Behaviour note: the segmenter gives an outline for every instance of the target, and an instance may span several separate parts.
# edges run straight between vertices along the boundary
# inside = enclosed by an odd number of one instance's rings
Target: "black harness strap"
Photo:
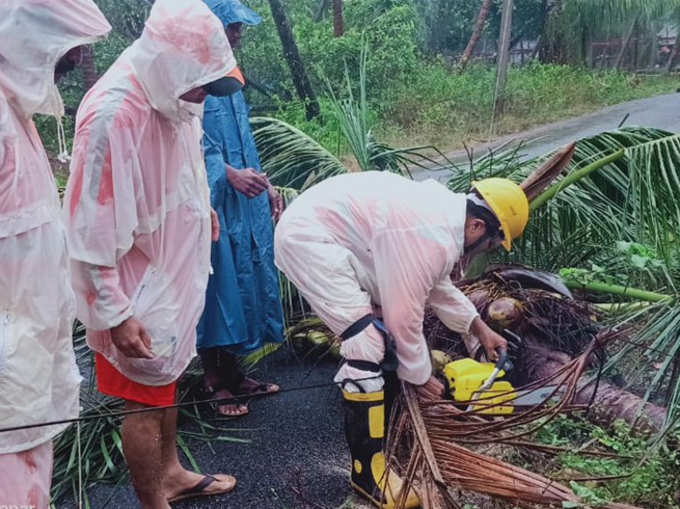
[[[355,336],[361,332],[369,326],[375,319],[374,314],[368,314],[358,320],[348,327],[345,331],[340,334],[340,338],[345,341]]]
[[[381,370],[381,365],[370,361],[358,360],[345,360],[346,364],[354,368],[364,371],[379,373]]]
[[[355,336],[373,324],[383,337],[385,348],[385,357],[381,363],[375,363],[370,361],[346,359],[345,362],[348,366],[361,370],[370,372],[379,373],[381,370],[390,372],[396,371],[398,364],[396,356],[396,350],[393,339],[381,321],[377,320],[373,314],[367,314],[348,327],[340,336],[343,342]]]

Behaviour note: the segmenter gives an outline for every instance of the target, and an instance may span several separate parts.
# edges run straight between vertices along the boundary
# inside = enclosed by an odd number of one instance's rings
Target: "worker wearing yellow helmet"
[[[468,196],[467,216],[485,221],[485,236],[490,239],[499,240],[507,251],[511,251],[512,241],[522,235],[529,219],[529,202],[522,188],[510,180],[502,178],[489,178],[474,183],[472,192]],[[465,246],[469,250],[473,246]]]
[[[380,508],[393,508],[400,495],[402,480],[393,472],[385,476],[384,440],[386,416],[399,379],[411,383],[426,394],[443,393],[443,386],[434,378],[428,346],[423,333],[424,308],[430,307],[446,326],[483,347],[490,359],[497,359],[497,350],[507,348],[507,341],[484,323],[472,302],[454,285],[451,275],[459,259],[502,246],[510,250],[513,240],[521,235],[528,221],[529,209],[527,198],[519,186],[505,179],[487,179],[474,183],[470,193],[454,193],[436,181],[417,182],[388,172],[360,172],[329,178],[301,194],[285,211],[275,230],[275,262],[305,298],[315,312],[343,341],[340,352],[345,360],[334,379],[342,388],[345,412],[345,431],[351,455],[351,485]],[[413,490],[405,495],[407,508],[419,507],[418,495]]]

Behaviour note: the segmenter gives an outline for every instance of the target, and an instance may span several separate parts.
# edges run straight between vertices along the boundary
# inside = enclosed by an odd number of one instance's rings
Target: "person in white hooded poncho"
[[[0,264],[0,429],[68,419],[78,416],[80,379],[71,342],[72,327],[75,316],[74,296],[71,290],[65,239],[56,186],[47,156],[32,119],[37,112],[61,118],[65,111],[55,81],[79,62],[86,45],[104,37],[111,27],[91,0],[5,0],[0,3]],[[52,466],[52,438],[67,426],[59,425],[0,433],[0,506],[48,508]]]
[[[364,172],[333,177],[305,191],[285,211],[275,231],[275,259],[278,266],[298,289],[321,319],[343,340],[340,352],[345,360],[334,379],[343,389],[346,434],[352,459],[352,486],[380,507],[392,508],[400,496],[401,480],[392,472],[386,475],[383,441],[385,436],[385,416],[389,416],[389,401],[396,377],[415,385],[428,394],[443,394],[443,386],[433,377],[429,349],[422,333],[425,307],[430,306],[446,326],[462,334],[473,334],[485,349],[488,357],[495,358],[508,343],[482,322],[474,306],[452,282],[451,275],[462,256],[470,257],[503,244],[509,250],[513,239],[521,235],[528,221],[529,205],[522,188],[506,179],[489,179],[476,183],[470,194],[455,194],[435,181],[415,182],[387,172]],[[406,508],[419,507],[418,495],[411,492],[406,495]]]
[[[176,382],[195,354],[196,328],[203,306],[210,265],[210,241],[220,232],[211,230],[211,212],[207,179],[200,145],[202,102],[211,88],[237,67],[221,22],[201,0],[155,0],[141,37],[127,49],[85,97],[78,112],[71,170],[64,206],[78,317],[87,327],[87,342],[96,353],[97,382],[101,392],[124,399],[129,410],[174,403]],[[127,416],[123,423],[123,449],[137,495],[145,508],[167,508],[169,502],[192,496],[222,493],[232,490],[236,480],[228,475],[202,476],[184,469],[178,461],[176,446],[176,410],[164,409]]]

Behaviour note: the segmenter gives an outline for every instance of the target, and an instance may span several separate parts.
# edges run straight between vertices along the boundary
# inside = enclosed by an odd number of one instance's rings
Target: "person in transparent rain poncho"
[[[61,119],[65,110],[55,82],[79,63],[88,45],[104,37],[111,27],[92,0],[5,0],[0,3],[0,265],[0,429],[75,418],[79,411],[79,375],[72,345],[72,328],[75,315],[74,297],[71,289],[64,231],[56,185],[47,155],[33,121],[36,113],[56,116],[62,157],[65,153]],[[53,457],[52,439],[67,426],[56,425],[0,433],[0,506],[46,508],[49,503]]]
[[[397,378],[415,385],[422,394],[443,394],[443,386],[433,375],[429,350],[423,334],[424,307],[429,306],[448,328],[465,336],[473,336],[485,348],[488,358],[498,358],[497,350],[507,347],[507,341],[482,322],[474,306],[452,282],[451,275],[458,261],[502,245],[509,250],[513,240],[522,234],[529,218],[529,206],[526,196],[519,186],[505,179],[488,179],[475,183],[469,194],[455,194],[436,181],[416,182],[388,172],[364,172],[330,178],[302,193],[284,212],[275,232],[275,263],[307,300],[314,311],[343,341],[340,352],[344,360],[334,380],[342,386],[345,414],[345,430],[352,460],[351,485],[380,507],[392,508],[399,496],[402,482],[392,471],[387,476],[383,448],[386,421]],[[405,495],[407,508],[419,507],[418,495],[412,491]]]
[[[78,317],[86,326],[88,344],[96,353],[97,384],[100,392],[124,399],[129,410],[172,405],[175,401],[177,382],[196,352],[196,327],[203,308],[210,265],[211,240],[219,236],[219,225],[212,210],[201,145],[201,115],[206,94],[229,94],[239,87],[222,86],[237,66],[221,22],[201,0],[155,0],[142,35],[116,61],[83,100],[77,116],[73,155],[64,206]],[[183,468],[178,459],[176,443],[176,408],[128,415],[123,422],[123,449],[136,493],[144,508],[167,508],[171,502],[190,497],[225,493],[233,489],[237,480],[228,475],[200,475]]]
[[[281,344],[284,340],[284,321],[279,289],[278,273],[274,264],[272,218],[278,219],[283,207],[283,201],[262,171],[249,116],[250,110],[243,91],[227,97],[208,97],[205,104],[204,127],[205,156],[212,201],[221,223],[221,237],[212,250],[212,264],[214,271],[209,280],[206,298],[206,306],[198,327],[197,347],[205,373],[204,384],[206,394],[210,397],[228,398],[235,394],[270,393],[279,391],[278,385],[259,381],[246,375],[239,360],[269,344]],[[246,26],[254,26],[261,22],[261,17],[238,0],[204,0],[222,22],[231,45],[235,49],[239,47]],[[220,405],[216,409],[219,414],[233,418],[249,413],[246,401]]]

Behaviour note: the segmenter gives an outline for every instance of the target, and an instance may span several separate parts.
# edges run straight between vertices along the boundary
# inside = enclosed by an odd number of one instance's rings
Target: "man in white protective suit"
[[[177,382],[196,352],[196,327],[203,308],[210,267],[211,238],[219,237],[219,224],[212,210],[212,228],[209,190],[201,146],[201,117],[205,95],[225,95],[237,90],[228,86],[236,64],[222,23],[201,0],[155,0],[141,37],[126,50],[85,97],[78,112],[71,170],[64,206],[78,315],[87,328],[88,345],[96,352],[97,381],[100,392],[125,400],[128,411],[170,406],[176,402]],[[169,503],[191,497],[222,494],[231,491],[237,482],[231,475],[202,475],[185,469],[179,462],[176,441],[177,409],[160,408],[155,411],[130,414],[123,419],[123,450],[137,496],[145,509],[168,509]]]
[[[275,231],[275,257],[277,265],[298,289],[321,319],[342,339],[341,354],[345,360],[334,379],[343,389],[346,434],[352,459],[351,485],[379,507],[393,508],[400,495],[402,481],[392,472],[387,476],[383,449],[385,433],[386,399],[389,405],[395,377],[415,385],[425,394],[443,394],[443,386],[433,377],[429,350],[423,334],[423,322],[426,305],[432,308],[446,326],[463,335],[473,334],[492,359],[497,359],[497,350],[507,348],[507,341],[484,324],[474,306],[453,283],[451,277],[454,267],[464,254],[467,258],[502,245],[509,250],[513,240],[522,234],[529,218],[529,202],[521,188],[509,180],[493,178],[475,183],[469,194],[455,194],[436,181],[416,182],[388,172],[363,172],[330,178],[302,193],[284,213]],[[412,491],[406,495],[406,508],[419,507],[418,495]],[[382,313],[382,321],[374,315],[379,307]]]
[[[63,103],[55,82],[80,62],[86,46],[106,36],[111,27],[92,0],[5,0],[0,3],[0,265],[0,429],[74,418],[78,416],[80,379],[72,346],[72,328],[75,317],[74,295],[71,289],[65,238],[56,185],[47,155],[33,121],[36,112],[57,117],[60,149],[65,150],[61,119],[64,114]],[[44,508],[49,506],[53,458],[52,439],[68,426],[55,425],[0,433],[0,506]]]

